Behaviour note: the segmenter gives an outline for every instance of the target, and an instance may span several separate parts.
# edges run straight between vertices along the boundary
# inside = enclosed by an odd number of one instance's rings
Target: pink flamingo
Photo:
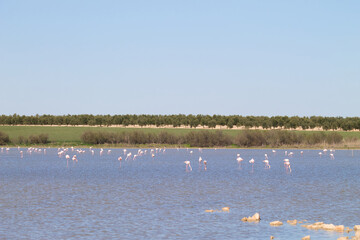
[[[252,163],[252,171],[253,173],[253,168],[255,160],[252,158],[249,162],[251,165]]]
[[[68,156],[67,154],[65,157],[67,161],[67,168],[68,166],[68,162],[70,158],[69,154]]]
[[[291,167],[289,159],[284,159],[284,164],[286,171],[287,172],[291,173]]]
[[[120,164],[120,169],[121,167],[121,163],[122,159],[121,155],[118,159],[118,160]]]
[[[241,164],[243,160],[240,156],[238,157],[236,158],[238,159],[236,159],[238,163],[239,169],[241,169]]]
[[[191,166],[190,161],[184,161],[184,162],[186,165],[186,172],[189,172],[189,170],[192,171],[192,167]]]
[[[269,160],[265,159],[263,162],[265,163],[265,169],[270,169],[271,167],[269,163]]]
[[[207,161],[205,160],[203,161],[204,165],[204,169],[206,172],[207,168]]]
[[[201,166],[202,159],[200,155],[198,162],[199,160],[199,169]]]
[[[129,158],[131,157],[132,153],[130,153],[132,152],[128,153],[126,159],[125,157],[125,161]]]

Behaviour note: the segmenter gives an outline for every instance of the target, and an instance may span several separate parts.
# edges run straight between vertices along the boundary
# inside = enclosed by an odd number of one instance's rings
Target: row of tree
[[[127,126],[131,125],[148,126],[152,125],[157,127],[166,126],[180,127],[181,126],[187,126],[194,128],[201,126],[203,127],[214,128],[217,126],[225,126],[229,128],[244,126],[249,128],[254,127],[261,127],[265,129],[277,128],[290,129],[294,129],[298,128],[307,129],[321,128],[325,130],[334,130],[341,129],[345,131],[352,130],[360,130],[360,117],[322,117],[318,116],[306,117],[301,117],[295,116],[291,117],[285,116],[275,116],[271,117],[263,116],[245,116],[233,115],[229,116],[217,115],[185,115],[181,114],[175,115],[91,115],[87,114],[77,115],[63,115],[59,116],[51,115],[40,115],[28,116],[13,114],[15,115],[0,115],[0,125],[62,125],[75,126],[79,125],[100,126],[122,125]]]
[[[153,133],[146,133],[142,131],[118,132],[116,133],[112,132],[90,131],[84,132],[81,138],[84,144],[125,144],[129,145],[150,144],[161,144],[184,145],[188,145],[191,147],[226,147],[232,145],[236,147],[254,147],[269,146],[273,147],[302,145],[311,146],[327,143],[331,145],[341,143],[344,139],[339,133],[335,132],[326,133],[324,132],[314,132],[306,134],[304,132],[300,132],[276,130],[265,131],[253,130],[248,130],[242,131],[236,136],[225,134],[220,130],[215,131],[192,131],[183,135],[177,135],[164,131],[157,134]]]

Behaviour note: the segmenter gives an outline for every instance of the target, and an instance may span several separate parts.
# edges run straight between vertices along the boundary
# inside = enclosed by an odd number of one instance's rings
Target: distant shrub
[[[342,142],[343,140],[343,139],[342,135],[336,132],[333,132],[326,135],[326,142],[329,144],[337,144]]]
[[[222,133],[224,132],[220,131],[217,131],[213,132],[207,131],[193,131],[189,133],[184,137],[184,142],[194,147],[205,147],[222,146],[226,146],[231,144],[232,142],[229,136]]]
[[[229,135],[220,130],[212,131],[200,130],[202,131],[192,131],[184,135],[180,135],[180,136],[164,131],[157,134],[151,133],[147,133],[140,131],[123,132],[119,133],[103,132],[94,132],[88,131],[83,133],[81,138],[84,143],[91,144],[118,144],[120,143],[136,145],[141,144],[187,144],[193,147],[202,147],[227,146],[234,144],[240,147],[251,147],[272,146],[274,147],[288,145],[298,145],[302,144],[309,145],[314,145],[322,143],[333,144],[340,143],[344,138],[338,133],[331,133],[327,134],[323,132],[307,133],[293,131],[279,130],[259,131],[261,130],[246,130],[242,131],[235,137]]]
[[[27,144],[28,143],[28,139],[23,136],[19,136],[18,139],[18,144]]]
[[[4,145],[10,143],[10,141],[9,137],[6,133],[0,132],[0,145]]]
[[[41,134],[37,135],[33,135],[29,136],[28,142],[31,144],[47,144],[49,142],[48,139],[48,135],[46,134]]]

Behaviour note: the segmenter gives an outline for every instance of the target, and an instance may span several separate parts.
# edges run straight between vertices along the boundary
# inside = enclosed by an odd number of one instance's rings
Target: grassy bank
[[[189,129],[185,129],[171,128],[167,129],[161,128],[138,128],[90,127],[70,127],[48,126],[0,126],[0,131],[8,135],[12,145],[27,145],[25,144],[19,144],[19,138],[28,138],[35,135],[44,134],[48,135],[49,142],[48,146],[92,145],[95,143],[90,142],[85,142],[82,136],[85,132],[100,132],[106,135],[112,135],[112,137],[131,136],[134,132],[138,133],[138,138],[142,139],[146,137],[153,137],[166,133],[178,140],[170,142],[158,140],[155,141],[147,140],[151,143],[137,140],[124,142],[118,141],[113,144],[109,142],[101,142],[101,146],[122,147],[137,146],[141,147],[160,146],[175,147],[179,146],[184,147],[197,147],[198,144],[188,137],[193,133],[202,136],[201,141],[206,141],[207,135],[214,138],[217,138],[216,134],[219,130]],[[332,131],[293,131],[283,130],[289,133],[295,133],[291,136],[286,135],[287,139],[302,134],[301,138],[311,139],[303,142],[294,140],[290,145],[285,142],[274,143],[268,133],[264,134],[269,130],[237,130],[229,129],[227,130],[221,130],[222,134],[232,140],[226,147],[253,147],[270,148],[274,147],[281,148],[321,148],[325,147],[330,148],[360,148],[360,132],[351,132],[339,131],[335,132],[342,137],[342,141],[334,143],[322,141],[310,143],[316,134],[326,136],[335,133]],[[260,143],[248,143],[248,141],[257,141]],[[272,138],[280,138],[277,135]],[[199,137],[194,137],[199,141]],[[266,140],[263,139],[265,134]],[[182,139],[187,139],[187,142]]]

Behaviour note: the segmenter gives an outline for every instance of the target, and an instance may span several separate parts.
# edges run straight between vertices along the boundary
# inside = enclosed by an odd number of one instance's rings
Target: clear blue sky
[[[83,0],[33,1],[0,0],[0,114],[57,114],[187,114],[258,115],[273,116],[277,115],[302,116],[360,116],[360,1],[333,1],[327,0],[275,1],[213,1],[209,0],[155,1],[95,1]]]

